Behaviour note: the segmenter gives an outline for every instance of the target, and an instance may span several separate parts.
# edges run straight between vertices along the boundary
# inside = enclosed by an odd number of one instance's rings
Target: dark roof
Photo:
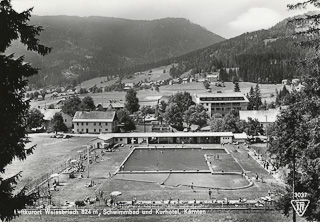
[[[83,111],[77,111],[73,119],[74,122],[84,121],[98,121],[107,122],[111,122],[114,120],[116,112],[114,111],[93,111],[89,112]]]

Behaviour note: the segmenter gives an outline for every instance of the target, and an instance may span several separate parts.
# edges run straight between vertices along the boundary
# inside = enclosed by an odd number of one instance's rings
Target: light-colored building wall
[[[226,137],[220,137],[220,142],[225,144],[228,143],[232,143],[232,137],[228,137],[224,136]]]
[[[62,112],[61,112],[63,119],[64,124],[66,125],[68,129],[72,128],[73,123],[72,122],[73,118],[67,114],[66,114]]]
[[[243,95],[240,93],[229,93],[227,94],[221,93],[217,94],[209,94],[195,95],[197,105],[198,104],[202,104],[207,111],[208,115],[211,116],[216,113],[219,113],[223,115],[227,114],[230,110],[234,109],[235,110],[247,110],[248,102],[249,102],[247,98]]]
[[[74,122],[74,133],[109,133],[116,132],[117,128],[116,122],[103,122],[99,121],[89,122],[89,120],[87,121]]]

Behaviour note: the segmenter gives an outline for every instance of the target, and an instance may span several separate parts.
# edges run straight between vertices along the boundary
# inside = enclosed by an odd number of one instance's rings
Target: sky
[[[150,20],[171,17],[184,18],[188,19],[192,22],[200,25],[208,30],[225,38],[231,38],[242,34],[246,32],[269,28],[286,18],[297,14],[301,14],[312,9],[289,11],[287,9],[287,4],[299,2],[297,0],[11,0],[14,9],[20,12],[34,6],[33,14],[38,15],[60,15],[93,16],[100,16],[122,18],[137,20]]]

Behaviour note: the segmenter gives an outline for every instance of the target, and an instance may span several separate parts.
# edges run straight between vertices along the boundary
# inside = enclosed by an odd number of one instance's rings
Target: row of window
[[[214,110],[219,111],[230,111],[231,109],[240,110],[241,110],[241,107],[234,107],[230,108],[232,107],[225,108],[221,108],[217,107],[219,108],[211,108],[211,111],[216,111]]]
[[[87,125],[86,126],[90,125],[89,124],[89,122],[84,122],[86,123],[82,122],[80,123],[78,122],[75,124],[78,126],[82,125],[81,126]],[[93,125],[94,126],[98,125],[101,126],[103,125],[108,126],[108,123],[102,124],[104,123],[99,122],[99,123],[94,122]]]
[[[211,103],[211,106],[231,106],[229,105],[236,106],[240,106],[240,103]],[[209,103],[204,104],[207,106],[209,106]]]
[[[245,100],[245,98],[243,97],[204,97],[199,99],[201,100],[199,101],[223,101],[238,100]]]
[[[77,129],[77,132],[86,132],[87,133],[92,132],[92,131],[89,131],[89,129],[84,129],[86,130],[82,129]],[[103,130],[101,129],[94,129],[93,128],[93,132],[101,132]],[[108,128],[106,128],[105,131],[108,131]]]

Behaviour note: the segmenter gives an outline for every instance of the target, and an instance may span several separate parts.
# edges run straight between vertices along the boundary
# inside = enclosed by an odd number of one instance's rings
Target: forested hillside
[[[119,75],[127,67],[132,67],[141,64],[146,64],[181,55],[194,50],[206,47],[225,39],[209,31],[202,27],[182,18],[168,18],[149,21],[137,21],[124,19],[101,17],[46,16],[32,16],[31,20],[31,24],[39,25],[43,26],[44,30],[41,34],[40,38],[42,43],[52,47],[52,52],[44,58],[30,52],[25,51],[24,46],[14,41],[13,46],[5,53],[16,53],[16,56],[21,55],[26,55],[26,61],[30,62],[36,67],[41,68],[40,75],[30,78],[30,83],[39,86],[53,84],[62,84],[66,82],[79,82],[100,76],[112,76]]]
[[[222,79],[231,81],[233,75],[243,81],[267,83],[279,83],[282,79],[298,77],[303,70],[297,70],[292,64],[293,61],[307,53],[308,51],[292,46],[297,39],[292,36],[294,29],[287,24],[288,20],[284,20],[268,30],[262,30],[243,34],[239,36],[190,53],[178,57],[172,60],[180,64],[174,68],[173,78],[186,71],[192,70],[191,74],[195,73],[217,71],[219,68]],[[235,69],[225,69],[227,68],[237,68]],[[228,76],[229,70],[232,70]]]

